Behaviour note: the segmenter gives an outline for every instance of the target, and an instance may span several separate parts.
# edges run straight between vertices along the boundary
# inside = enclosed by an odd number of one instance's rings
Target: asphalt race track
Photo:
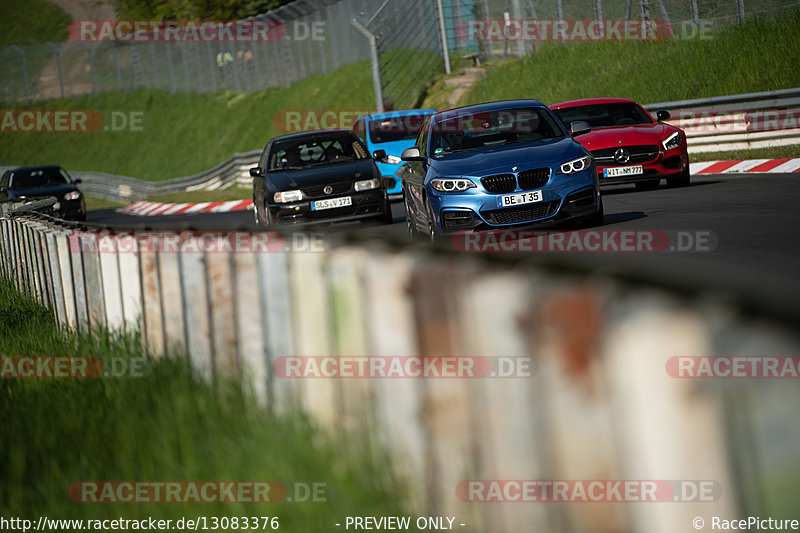
[[[603,268],[614,269],[625,266],[656,269],[668,277],[672,268],[682,276],[688,275],[710,280],[726,278],[736,285],[756,291],[763,287],[768,294],[800,295],[800,174],[705,175],[694,177],[687,188],[668,189],[662,180],[659,190],[639,192],[632,185],[604,188],[605,223],[603,230],[662,230],[669,233],[710,234],[715,242],[711,251],[667,251],[656,253],[634,252],[580,253],[583,259]],[[251,211],[226,213],[149,217],[124,215],[112,210],[100,210],[89,213],[88,221],[120,228],[177,229],[255,229]],[[390,226],[353,223],[308,227],[305,231],[355,231],[403,238],[406,234],[403,203],[394,203],[395,223]]]

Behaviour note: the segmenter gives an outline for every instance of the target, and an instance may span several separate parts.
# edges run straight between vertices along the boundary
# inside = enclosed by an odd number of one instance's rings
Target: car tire
[[[390,225],[394,223],[394,218],[392,214],[392,206],[391,202],[387,198],[385,209],[387,210],[378,218],[382,223]]]
[[[262,228],[267,226],[270,224],[269,220],[270,218],[268,209],[265,204],[264,209],[267,216],[267,221],[261,219],[257,206],[255,198],[253,202],[254,217],[255,223],[257,228]]]
[[[442,235],[438,233],[436,227],[432,210],[429,204],[427,205],[428,217],[428,226],[426,238],[433,244],[435,244],[442,241],[443,239]]]
[[[686,167],[682,171],[680,175],[675,177],[670,177],[666,179],[668,187],[684,187],[689,185],[690,181],[690,169],[688,161]]]
[[[601,195],[600,199],[600,203],[598,211],[594,214],[583,217],[577,221],[576,225],[578,229],[588,228],[602,226],[604,222],[604,213],[603,200]]]
[[[661,180],[655,179],[653,180],[639,181],[635,182],[635,186],[636,190],[643,191],[649,191],[654,190],[658,188]]]
[[[405,217],[407,229],[407,234],[410,239],[415,239],[420,235],[414,223],[411,215],[410,210],[405,194],[403,196],[403,202],[405,210]]]

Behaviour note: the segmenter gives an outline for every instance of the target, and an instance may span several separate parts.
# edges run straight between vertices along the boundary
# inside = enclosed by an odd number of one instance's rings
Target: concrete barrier
[[[680,379],[669,374],[670,359],[679,356],[797,356],[800,352],[797,317],[766,309],[760,315],[735,300],[717,299],[710,291],[678,292],[674,287],[582,270],[565,259],[548,264],[521,258],[464,256],[413,243],[391,245],[377,241],[325,242],[324,251],[277,251],[253,253],[252,235],[196,234],[110,233],[104,230],[79,230],[20,215],[0,219],[0,273],[23,291],[38,295],[66,328],[141,328],[152,356],[184,352],[204,378],[242,380],[264,402],[281,409],[300,407],[324,424],[374,438],[376,445],[389,447],[404,470],[420,512],[458,517],[459,521],[487,531],[529,530],[531,524],[548,531],[672,533],[689,529],[693,517],[741,517],[760,510],[753,497],[800,470],[797,455],[777,441],[800,442],[794,409],[800,399],[796,380]],[[285,377],[280,370],[281,358],[296,357],[421,357],[432,364],[442,357],[486,358],[495,374],[480,378],[417,378]],[[581,503],[573,491],[567,495],[574,504],[481,502],[486,490],[463,490],[472,479],[490,486],[491,481],[653,480],[678,490],[662,501]],[[710,482],[717,492],[689,497],[679,491],[701,481]],[[509,361],[527,361],[528,368],[508,366]],[[172,245],[153,248],[152,239]],[[759,469],[735,466],[759,463]]]

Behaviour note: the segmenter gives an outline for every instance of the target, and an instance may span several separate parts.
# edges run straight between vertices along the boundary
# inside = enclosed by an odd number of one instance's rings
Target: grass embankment
[[[68,36],[68,27],[72,19],[66,12],[53,3],[43,0],[0,0],[0,11],[2,15],[0,19],[0,46],[41,44],[40,43],[65,41]]]
[[[287,88],[272,88],[257,93],[185,94],[171,94],[161,91],[112,92],[89,96],[43,102],[23,107],[48,110],[95,110],[103,112],[107,123],[112,115],[139,113],[133,117],[141,117],[141,131],[51,132],[4,132],[0,138],[0,163],[5,164],[58,164],[70,170],[92,170],[156,181],[196,174],[218,165],[235,153],[261,149],[271,137],[284,133],[281,129],[286,111],[309,110],[331,110],[348,112],[374,109],[374,100],[368,62],[363,61],[344,66],[331,74],[311,76]]]
[[[347,515],[381,515],[402,512],[403,489],[392,473],[386,456],[368,446],[366,439],[345,441],[298,415],[276,414],[255,406],[248,394],[235,384],[217,382],[215,386],[196,379],[183,357],[150,360],[145,377],[93,379],[0,379],[0,404],[6,414],[0,434],[0,452],[5,462],[0,474],[0,515],[7,517],[77,519],[148,518],[273,516],[279,517],[281,529],[289,531],[332,531],[334,523]],[[325,483],[326,503],[161,503],[97,504],[72,502],[68,491],[72,483],[86,481],[280,481],[294,492],[293,482]],[[91,337],[58,330],[50,312],[0,279],[0,354],[8,356],[60,355],[131,358],[144,353],[138,336],[101,333]]]
[[[749,19],[742,24],[725,27],[714,34],[713,39],[696,39],[641,42],[606,41],[588,44],[577,43],[564,45],[548,43],[535,53],[518,60],[508,61],[489,68],[486,76],[476,82],[463,98],[462,103],[467,104],[500,99],[535,98],[549,104],[571,99],[603,96],[632,98],[644,104],[796,87],[800,85],[800,71],[795,67],[800,61],[800,12],[795,11],[773,20]]]

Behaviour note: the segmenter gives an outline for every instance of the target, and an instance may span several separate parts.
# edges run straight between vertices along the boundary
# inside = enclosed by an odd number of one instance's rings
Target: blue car
[[[537,225],[552,225],[569,222],[584,226],[603,224],[603,209],[595,163],[589,152],[573,138],[591,131],[588,122],[577,121],[570,123],[571,135],[544,104],[534,99],[487,103],[440,112],[426,119],[414,145],[404,150],[401,157],[405,163],[400,170],[409,235],[425,234],[432,239],[464,230],[491,230]]]
[[[402,190],[400,181],[395,175],[402,163],[400,156],[402,152],[415,138],[426,117],[437,112],[432,109],[415,109],[384,112],[358,117],[354,123],[353,130],[360,139],[367,145],[370,154],[384,155],[375,158],[385,183],[391,200],[401,200]]]

